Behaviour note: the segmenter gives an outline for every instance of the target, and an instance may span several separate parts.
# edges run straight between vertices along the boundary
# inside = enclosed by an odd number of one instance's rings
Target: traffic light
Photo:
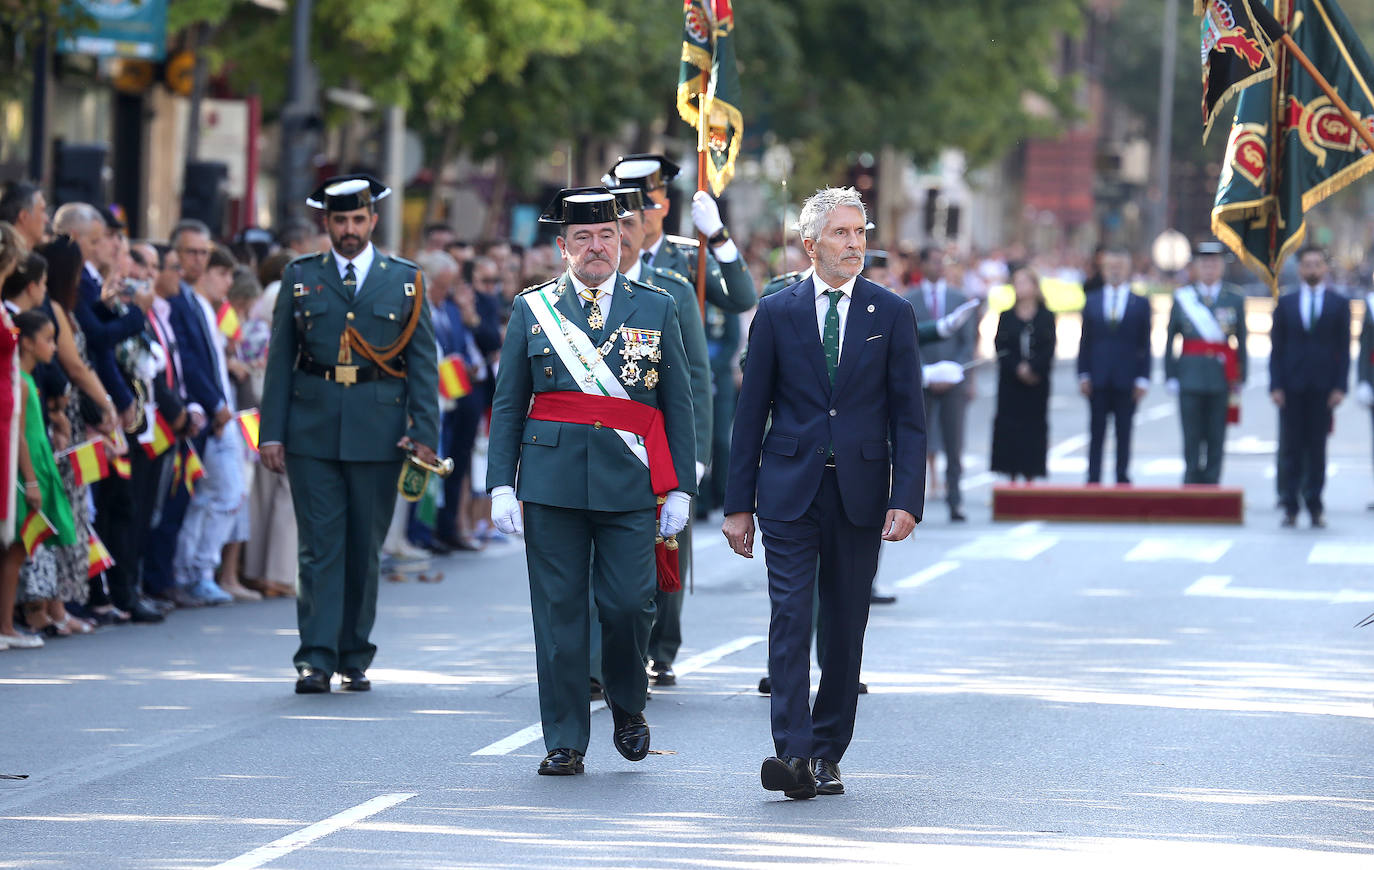
[[[224,189],[228,174],[228,166],[221,162],[188,162],[185,168],[181,206],[181,217],[198,219],[206,224],[214,237],[221,237],[227,202]]]
[[[104,182],[108,147],[96,144],[71,144],[58,140],[54,145],[53,186],[53,200],[55,207],[70,202],[86,202],[100,209],[106,205]]]

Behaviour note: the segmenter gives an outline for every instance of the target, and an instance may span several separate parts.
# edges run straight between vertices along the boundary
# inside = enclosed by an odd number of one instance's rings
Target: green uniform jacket
[[[1178,380],[1180,392],[1201,393],[1226,393],[1229,389],[1225,376],[1224,363],[1211,356],[1181,354],[1181,341],[1175,342],[1179,336],[1184,340],[1201,338],[1185,309],[1175,299],[1169,318],[1164,360],[1165,380]],[[1247,346],[1247,331],[1243,296],[1231,286],[1223,284],[1218,291],[1216,302],[1209,306],[1222,330],[1236,349],[1240,381],[1245,382],[1248,368]]]
[[[1374,386],[1374,292],[1365,295],[1366,308],[1362,323],[1357,364],[1357,381],[1367,382]]]
[[[330,252],[297,258],[286,266],[275,308],[261,408],[260,442],[281,442],[288,453],[327,460],[372,462],[400,460],[405,454],[396,446],[403,436],[437,450],[439,425],[437,352],[432,324],[422,289],[417,286],[418,267],[412,262],[376,251],[373,264],[356,295],[344,287]],[[297,353],[306,352],[318,363],[328,365],[336,363],[344,327],[352,324],[370,345],[381,348],[398,340],[411,309],[417,303],[421,310],[419,325],[398,360],[404,360],[406,379],[383,376],[374,381],[347,386],[296,369]],[[371,365],[354,353],[354,363],[364,368]]]
[[[539,303],[534,290],[557,288],[556,310],[566,319],[587,332],[585,314],[566,273],[557,280],[525,291],[515,299],[501,356],[491,415],[486,488],[515,485],[519,500],[556,507],[625,513],[657,506],[647,467],[628,448],[614,429],[527,419],[533,394],[552,391],[581,392],[579,383],[564,365],[529,307]],[[641,375],[634,384],[624,384],[629,398],[661,409],[680,491],[696,494],[693,404],[688,365],[672,297],[665,292],[618,276],[602,336],[616,341],[603,361],[618,376],[623,366],[624,335],[616,332],[621,327],[660,332],[661,363],[639,360]],[[657,384],[651,389],[644,382],[650,369],[658,372]]]
[[[738,313],[754,308],[758,300],[753,280],[741,256],[731,263],[720,264],[708,251],[705,293],[707,302],[727,312]],[[698,240],[665,234],[664,240],[654,257],[652,265],[686,276],[695,294]]]
[[[682,274],[653,266],[641,267],[640,281],[669,293],[676,304],[677,319],[688,364],[693,404],[696,445],[696,461],[708,466],[711,456],[713,413],[710,361],[705,330],[694,289]]]

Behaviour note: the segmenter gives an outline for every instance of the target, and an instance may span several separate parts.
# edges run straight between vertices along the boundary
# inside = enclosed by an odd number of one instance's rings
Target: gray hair
[[[860,194],[852,187],[835,188],[831,187],[819,190],[804,201],[798,220],[798,228],[802,239],[817,239],[824,227],[830,215],[835,209],[843,207],[853,207],[859,210],[863,220],[867,222],[866,208]]]
[[[175,224],[169,236],[169,245],[175,249],[178,245],[181,236],[188,233],[193,233],[203,235],[209,239],[213,237],[208,225],[198,219],[190,218],[183,218]]]
[[[104,224],[104,220],[98,210],[92,205],[82,202],[75,202],[62,205],[56,211],[53,218],[53,229],[55,234],[59,235],[66,234],[75,239],[83,235],[90,227],[94,223]]]
[[[451,255],[443,251],[427,250],[419,252],[415,257],[415,261],[427,277],[432,278],[449,271],[457,273],[460,269],[459,264]]]

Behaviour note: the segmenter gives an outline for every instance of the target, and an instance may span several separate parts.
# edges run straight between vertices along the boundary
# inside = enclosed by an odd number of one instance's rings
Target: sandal
[[[70,623],[70,617],[59,622],[50,622],[40,628],[42,633],[46,638],[66,637],[72,634]]]
[[[72,635],[79,634],[83,635],[94,633],[95,627],[93,624],[85,620],[75,616],[70,616],[64,621],[68,626]]]

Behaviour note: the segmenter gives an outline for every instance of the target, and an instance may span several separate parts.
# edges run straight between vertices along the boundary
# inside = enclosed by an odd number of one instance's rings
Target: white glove
[[[667,538],[677,534],[686,527],[690,516],[690,496],[684,492],[675,490],[668,493],[660,514],[659,523],[659,533],[661,537]]]
[[[1165,383],[1166,391],[1172,396],[1177,396],[1180,392],[1180,384],[1177,378],[1170,378]]]
[[[979,306],[981,301],[977,299],[969,299],[939,319],[936,324],[938,334],[943,338],[947,338],[964,325],[973,315]]]
[[[698,191],[692,196],[691,209],[693,223],[697,230],[708,238],[714,235],[724,226],[716,201],[705,191]]]
[[[696,462],[695,464],[696,478],[696,482],[699,486],[707,470],[704,463]]]
[[[1363,405],[1367,407],[1374,407],[1374,385],[1367,381],[1359,381],[1356,386],[1355,391],[1356,399]]]
[[[518,534],[523,534],[523,524],[520,505],[515,495],[514,488],[508,485],[503,485],[493,489],[491,494],[492,502],[491,508],[492,522],[498,530],[507,535]]]
[[[964,379],[964,369],[959,363],[949,360],[945,360],[923,366],[922,372],[923,378],[923,386],[929,386],[937,384],[948,384],[952,385],[961,383]]]

